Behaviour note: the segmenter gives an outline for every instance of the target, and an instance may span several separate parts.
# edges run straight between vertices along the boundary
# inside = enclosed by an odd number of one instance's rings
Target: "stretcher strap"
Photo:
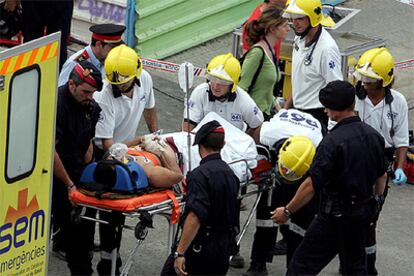
[[[177,199],[173,191],[169,190],[167,190],[166,193],[168,197],[172,200],[173,208],[172,207],[171,222],[173,224],[177,224],[179,220],[180,216],[180,207]]]

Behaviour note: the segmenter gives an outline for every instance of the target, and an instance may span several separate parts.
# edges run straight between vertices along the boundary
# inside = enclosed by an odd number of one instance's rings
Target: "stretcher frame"
[[[140,207],[131,212],[122,212],[114,210],[81,203],[76,203],[80,208],[73,219],[77,220],[78,222],[82,219],[103,224],[109,224],[109,222],[98,218],[90,217],[85,215],[87,207],[103,212],[119,212],[127,218],[139,219],[135,226],[124,224],[121,230],[126,229],[134,231],[135,237],[137,240],[135,246],[130,250],[125,264],[122,268],[120,275],[128,275],[134,261],[134,256],[144,241],[148,233],[148,228],[153,228],[152,223],[155,214],[166,218],[169,225],[168,230],[168,238],[167,249],[169,251],[175,241],[176,234],[178,230],[178,224],[173,224],[171,220],[172,212],[174,206],[172,198],[161,202]],[[237,237],[237,246],[239,246],[252,220],[257,208],[259,202],[264,191],[272,191],[279,182],[278,182],[272,169],[266,172],[261,176],[253,177],[249,179],[249,172],[248,159],[240,159],[227,163],[231,165],[239,163],[244,163],[245,171],[243,178],[240,184],[239,199],[245,198],[251,196],[258,195],[249,213],[248,218],[245,222],[242,229]],[[185,205],[184,196],[181,192],[178,185],[174,185],[175,191],[179,194],[176,198],[179,206],[181,212]],[[117,248],[114,248],[111,254],[111,276],[115,275],[116,270]],[[240,190],[250,185],[258,185],[257,190],[251,191],[241,195]],[[271,193],[269,193],[269,200],[271,200]]]

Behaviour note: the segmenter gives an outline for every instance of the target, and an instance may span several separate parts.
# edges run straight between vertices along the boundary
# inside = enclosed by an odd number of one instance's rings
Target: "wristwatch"
[[[286,216],[289,220],[292,214],[290,210],[286,207],[284,207],[283,212],[285,216]]]
[[[181,257],[185,257],[184,253],[174,252],[174,259],[176,259]]]

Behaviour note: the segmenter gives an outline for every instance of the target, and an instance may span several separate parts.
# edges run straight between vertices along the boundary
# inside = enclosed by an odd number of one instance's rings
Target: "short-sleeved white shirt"
[[[317,147],[322,139],[322,130],[320,122],[311,115],[307,113],[294,109],[282,109],[268,122],[264,122],[261,128],[260,135],[260,143],[269,147],[273,147],[275,143],[282,139],[283,139],[298,135],[307,137],[311,140],[315,147]]]
[[[112,139],[116,142],[121,142],[132,139],[136,136],[136,132],[144,109],[149,109],[154,108],[155,104],[152,79],[148,72],[147,73],[144,69],[139,79],[141,86],[135,84],[132,98],[122,95],[119,97],[115,98],[112,91],[112,86],[106,83],[102,91],[94,94],[94,98],[101,108],[102,109],[100,118],[96,126],[95,140],[97,145],[101,147],[101,139]]]
[[[189,121],[197,124],[210,112],[214,112],[239,129],[244,130],[245,124],[246,124],[251,128],[256,128],[260,126],[264,120],[262,112],[259,109],[256,104],[248,94],[242,89],[238,87],[235,93],[236,93],[235,98],[231,100],[226,100],[222,102],[210,98],[209,85],[208,83],[202,83],[194,89],[189,100],[189,113],[190,111]],[[184,118],[188,120],[187,113],[187,107],[184,110]]]
[[[387,104],[384,99],[376,105],[374,106],[369,98],[367,96],[364,100],[356,99],[355,109],[362,121],[363,121],[378,131],[383,137],[385,141],[385,148],[394,147],[396,148],[409,146],[408,119],[408,105],[404,96],[400,93],[392,89],[390,89],[393,99],[391,104]],[[390,132],[392,128],[392,116],[394,121],[394,135],[392,138]]]
[[[313,52],[311,64],[305,65],[306,58],[312,50],[314,43],[308,47],[305,47],[305,39],[302,39],[298,36],[295,37],[292,55],[292,91],[293,107],[304,110],[319,108],[323,108],[322,104],[319,101],[319,91],[330,82],[336,80],[343,80],[343,76],[341,70],[341,58],[338,46],[335,41],[327,31],[323,27],[319,38]]]

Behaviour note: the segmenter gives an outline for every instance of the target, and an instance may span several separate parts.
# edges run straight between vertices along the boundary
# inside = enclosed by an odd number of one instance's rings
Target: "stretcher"
[[[92,208],[102,212],[120,212],[126,217],[133,219],[128,221],[136,221],[135,225],[124,225],[123,228],[133,230],[137,241],[135,246],[129,253],[126,262],[121,271],[121,275],[127,275],[134,261],[134,256],[148,234],[148,228],[152,228],[153,216],[158,215],[166,218],[169,224],[168,237],[168,250],[170,249],[176,235],[179,218],[185,204],[185,185],[181,184],[173,185],[172,189],[153,190],[146,194],[140,196],[120,199],[99,199],[94,196],[83,191],[78,191],[71,193],[71,199],[77,206],[73,219],[77,222],[82,219],[104,224],[109,223],[97,217],[89,217],[85,216],[87,208]],[[221,153],[223,159],[228,163],[240,180],[242,188],[252,184],[260,184],[257,190],[259,195],[256,202],[260,199],[261,191],[271,188],[274,184],[272,180],[272,169],[269,161],[265,159],[257,160],[258,155],[256,145],[252,138],[225,121],[215,114],[208,114],[200,124],[216,119],[222,124],[226,132],[226,144]],[[187,163],[190,157],[195,168],[201,160],[198,153],[198,146],[192,146],[190,155],[188,152],[187,139],[188,132],[178,132],[164,135],[165,140],[173,141],[173,146],[182,157],[182,170],[185,176],[188,170]],[[112,275],[115,275],[117,252],[115,248],[111,255],[112,263]],[[242,229],[238,242],[239,244],[246,230]],[[251,210],[249,217],[249,224],[254,214],[255,209]],[[240,197],[246,197],[256,193],[250,192]],[[194,134],[191,134],[191,139],[194,140]],[[247,222],[243,228],[247,228]]]
[[[144,241],[148,233],[148,228],[153,228],[153,216],[158,215],[167,219],[169,225],[167,249],[171,248],[178,228],[178,222],[182,210],[185,205],[184,195],[178,185],[172,189],[166,189],[137,197],[133,197],[126,199],[98,199],[93,196],[85,194],[79,191],[71,193],[71,198],[73,202],[77,204],[78,211],[75,215],[75,219],[84,219],[104,224],[108,224],[108,222],[100,219],[86,216],[86,208],[92,208],[102,212],[111,212],[115,211],[120,212],[126,217],[131,218],[136,221],[136,225],[124,225],[123,228],[134,231],[135,237],[137,241],[135,246],[129,253],[125,264],[121,271],[121,275],[128,275],[130,269],[134,261],[134,257],[139,248]],[[249,173],[254,176],[249,180],[241,183],[241,187],[245,187],[252,184],[260,184],[258,189],[241,196],[246,197],[254,194],[258,194],[255,204],[250,212],[248,222],[247,220],[238,238],[237,243],[239,245],[255,212],[258,202],[263,191],[271,188],[274,182],[272,182],[271,171],[265,162],[259,162],[260,165]],[[112,263],[112,271],[111,275],[115,275],[117,252],[115,248],[111,255]],[[246,164],[247,160],[236,160],[231,163],[232,166],[241,163]]]

